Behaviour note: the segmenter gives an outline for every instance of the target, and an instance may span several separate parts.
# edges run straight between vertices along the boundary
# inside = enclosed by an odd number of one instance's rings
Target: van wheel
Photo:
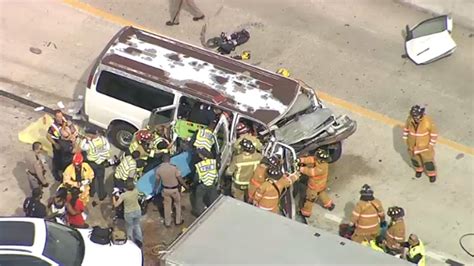
[[[110,125],[109,134],[109,136],[112,142],[115,146],[121,150],[126,150],[129,146],[132,140],[133,136],[133,135],[137,130],[137,129],[129,124],[125,123],[116,123],[118,124],[114,124]]]
[[[335,142],[337,143],[330,144],[325,147],[328,149],[330,157],[330,159],[329,163],[333,163],[340,159],[340,158],[342,154],[342,143],[340,142]]]

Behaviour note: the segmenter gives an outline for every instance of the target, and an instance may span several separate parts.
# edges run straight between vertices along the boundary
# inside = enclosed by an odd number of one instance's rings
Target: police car
[[[92,229],[76,229],[37,218],[12,217],[10,218],[0,218],[0,265],[63,265],[67,266],[72,265],[112,265],[116,266],[121,265],[143,265],[143,258],[141,250],[131,240],[122,245],[101,245],[93,243],[89,239],[89,235]]]

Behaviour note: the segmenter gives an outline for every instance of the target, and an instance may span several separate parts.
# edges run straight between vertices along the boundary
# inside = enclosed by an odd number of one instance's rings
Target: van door
[[[229,124],[227,119],[225,115],[221,115],[221,116],[215,128],[214,133],[216,140],[217,154],[218,162],[220,163],[219,172],[219,177],[223,176],[226,166],[229,164],[232,153],[230,139]]]

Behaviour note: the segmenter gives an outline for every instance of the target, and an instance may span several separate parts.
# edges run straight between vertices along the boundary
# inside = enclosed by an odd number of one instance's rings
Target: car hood
[[[299,141],[313,137],[317,132],[315,132],[316,129],[330,118],[333,116],[333,112],[327,108],[321,108],[323,109],[318,109],[311,113],[306,114],[299,116],[294,120],[289,122],[280,128],[275,130],[275,136],[277,140],[287,144],[291,144],[299,142]]]
[[[84,240],[85,248],[85,253],[83,261],[82,266],[110,265],[117,266],[122,265],[127,266],[138,265],[142,265],[142,250],[131,241],[127,241],[124,245],[102,245],[94,243],[89,239],[92,229],[77,229],[80,233]]]

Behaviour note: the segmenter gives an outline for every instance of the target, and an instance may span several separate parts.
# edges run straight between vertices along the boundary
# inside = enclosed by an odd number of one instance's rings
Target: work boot
[[[199,17],[193,17],[193,21],[197,21],[201,20],[205,18],[205,15],[203,15]]]
[[[179,25],[179,22],[169,21],[168,22],[167,20],[166,25],[169,26]]]
[[[416,178],[420,178],[421,177],[423,172],[416,172],[415,176]]]
[[[429,179],[430,182],[433,183],[436,181],[436,176],[430,176]]]
[[[329,209],[327,210],[331,211],[335,208],[335,204],[333,203],[332,202],[330,206],[325,209]]]

